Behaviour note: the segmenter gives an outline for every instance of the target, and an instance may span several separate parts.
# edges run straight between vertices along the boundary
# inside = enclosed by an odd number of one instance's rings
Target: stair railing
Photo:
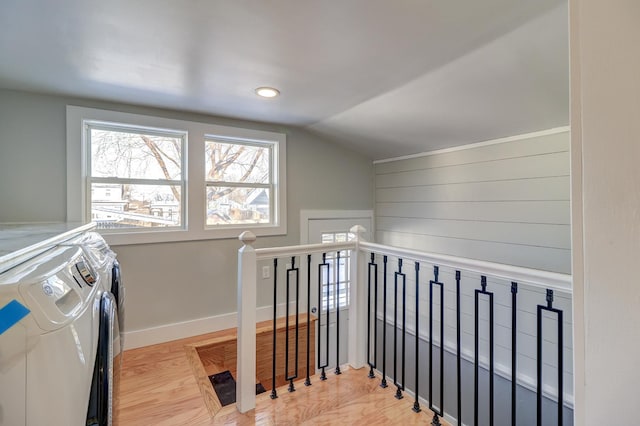
[[[300,272],[296,264],[304,264],[306,271],[306,301],[301,312],[312,313],[310,296],[318,291],[317,312],[320,322],[323,314],[328,321],[329,315],[335,315],[339,326],[338,289],[334,289],[331,295],[318,294],[322,290],[330,291],[326,276],[332,268],[337,269],[336,276],[340,276],[340,254],[349,250],[352,264],[348,275],[351,282],[356,283],[363,263],[355,240],[342,243],[315,244],[255,249],[253,245],[256,240],[255,234],[245,230],[238,238],[244,243],[238,254],[238,330],[236,395],[237,409],[242,413],[255,408],[256,364],[256,322],[259,318],[256,314],[257,276],[258,262],[273,261],[272,286],[272,316],[273,326],[271,398],[277,398],[276,382],[277,318],[284,316],[285,326],[284,346],[291,342],[289,334],[289,310],[292,304],[296,314],[296,334],[298,329],[298,319],[301,313],[299,296],[300,292]],[[359,369],[364,365],[365,349],[365,325],[364,316],[366,308],[360,285],[351,285],[349,296],[349,319],[349,335],[362,337],[349,339],[346,350],[349,365]],[[328,336],[329,327],[326,323],[327,336],[322,347],[320,332],[316,337],[317,366],[321,371],[321,378],[325,379],[331,348],[336,359],[340,359],[341,348],[339,337],[332,346]],[[290,370],[288,359],[285,360],[284,375],[288,379],[290,392],[296,391],[292,381],[298,377],[298,357]],[[311,385],[310,378],[316,371],[309,371],[310,360],[309,321],[307,324],[306,355],[305,385]],[[282,265],[280,259],[285,261],[285,303],[279,302],[282,298],[278,280],[278,270]],[[311,273],[317,269],[317,289],[311,289]],[[312,264],[311,258],[313,254],[322,255],[322,261]],[[340,374],[340,363],[336,362],[335,374]],[[286,358],[291,353],[286,346],[284,353]],[[297,355],[298,334],[294,340]],[[332,298],[335,305],[333,309],[328,305]],[[333,259],[327,259],[328,252],[333,254]],[[351,231],[364,232],[363,227]],[[295,294],[295,300],[291,301],[291,293]],[[289,374],[293,369],[296,374]]]
[[[287,261],[285,277],[286,357],[284,376],[289,382],[289,392],[295,391],[293,380],[298,378],[298,318],[300,311],[313,312],[310,299],[312,294],[317,294],[317,315],[320,321],[323,315],[326,322],[325,346],[321,346],[321,322],[317,325],[316,366],[325,380],[331,350],[335,352],[336,374],[340,374],[340,339],[331,347],[328,330],[329,315],[334,315],[339,327],[340,270],[343,253],[350,252],[351,266],[346,272],[350,281],[348,311],[349,316],[348,363],[354,368],[368,367],[368,377],[381,379],[380,387],[387,387],[389,378],[395,387],[395,398],[403,398],[406,392],[414,398],[413,411],[421,412],[421,399],[433,413],[432,425],[438,425],[444,416],[453,424],[493,425],[495,421],[495,377],[510,381],[510,409],[500,409],[501,423],[517,423],[518,392],[526,388],[535,393],[537,425],[550,424],[549,416],[555,417],[553,423],[563,425],[565,405],[569,405],[564,390],[566,328],[564,312],[571,304],[571,277],[567,275],[445,255],[416,251],[363,241],[364,228],[357,226],[351,229],[355,237],[351,242],[254,249],[255,236],[248,231],[239,236],[244,245],[239,252],[238,275],[238,357],[237,408],[241,413],[255,408],[255,338],[257,279],[256,271],[259,262],[273,259],[273,380],[271,397],[276,399],[276,322],[278,311],[278,258]],[[535,370],[521,374],[518,364],[520,346],[518,340],[524,329],[532,328],[534,315],[536,327],[524,337],[536,336]],[[289,307],[292,302],[296,313],[295,344],[296,361],[293,370],[289,365]],[[306,304],[300,305],[300,272],[297,265],[306,270]],[[305,386],[311,385],[309,366],[309,325],[307,321]],[[504,350],[508,345],[510,365],[505,365],[504,354],[496,370],[495,349]],[[501,346],[496,344],[496,308],[502,321]],[[455,370],[445,377],[445,357],[455,356]],[[333,294],[329,294],[328,277],[331,268],[338,278]],[[543,400],[555,399],[555,416],[543,409]],[[462,363],[473,364],[473,378],[464,377]],[[473,411],[463,389],[469,388],[473,383]],[[543,379],[543,372],[556,368],[556,380]],[[456,388],[453,401],[445,399],[445,387]],[[555,346],[556,360],[542,359],[550,354],[543,349]],[[413,345],[413,363],[409,366],[407,344]],[[519,305],[519,294],[526,291],[525,306],[524,311]],[[420,393],[421,383],[428,380],[427,395]],[[317,293],[311,288],[312,276],[316,271]],[[505,342],[504,328],[510,328],[510,342]],[[556,333],[549,333],[549,322],[555,321]],[[486,403],[480,403],[480,395],[488,395]],[[473,333],[467,330],[473,316]],[[463,308],[473,300],[473,310]],[[444,314],[453,312],[453,320]],[[407,382],[407,368],[412,372]],[[470,334],[473,338],[473,351],[470,342]],[[312,262],[312,255],[320,258]]]

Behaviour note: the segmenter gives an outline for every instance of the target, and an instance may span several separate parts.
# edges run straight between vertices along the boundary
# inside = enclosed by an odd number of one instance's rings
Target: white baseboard
[[[168,324],[144,329],[128,331],[124,333],[124,350],[127,350],[157,344],[227,329],[237,327],[237,312],[234,312],[225,314],[181,322]],[[265,321],[271,319],[273,315],[273,309],[270,307],[261,307],[256,309],[256,322]],[[278,304],[278,316],[284,315],[284,304]]]

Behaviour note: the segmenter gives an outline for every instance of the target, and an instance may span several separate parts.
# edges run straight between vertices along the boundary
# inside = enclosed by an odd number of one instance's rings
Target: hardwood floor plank
[[[210,415],[212,416],[219,412],[222,407],[209,379],[209,375],[213,373],[208,372],[202,362],[200,356],[196,347],[189,345],[185,347],[186,354],[192,369],[205,404]],[[210,364],[208,367],[213,369],[214,372],[221,371],[222,367]]]
[[[337,376],[330,372],[326,381],[321,381],[318,376],[312,376],[312,386],[305,387],[302,380],[295,381],[296,392],[288,393],[286,386],[278,388],[278,399],[271,400],[269,391],[256,397],[256,409],[244,414],[238,413],[234,404],[221,408],[217,415],[212,418],[203,398],[193,365],[194,348],[204,341],[221,338],[214,333],[127,351],[123,354],[123,366],[120,390],[120,426],[148,426],[267,425],[333,425],[338,424],[393,425],[430,424],[433,413],[427,410],[417,414],[412,411],[413,400],[409,397],[397,401],[393,396],[395,391],[391,388],[383,389],[379,387],[380,379],[368,379],[366,369],[355,370],[347,367],[342,369],[343,374]]]
[[[125,351],[120,386],[120,407],[119,418],[122,426],[150,425],[202,425],[211,420],[201,395],[184,348],[185,343],[198,341],[192,338],[173,342]]]

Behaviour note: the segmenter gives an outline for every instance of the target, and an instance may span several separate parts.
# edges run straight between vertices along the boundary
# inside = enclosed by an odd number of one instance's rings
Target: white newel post
[[[360,250],[360,242],[364,240],[363,236],[366,231],[364,227],[357,225],[350,229],[351,233],[355,234],[356,242],[356,246],[351,255],[352,262],[351,271],[350,299],[349,310],[349,327],[348,352],[349,356],[348,360],[351,367],[357,369],[363,367],[366,362],[366,315],[367,303],[366,280],[367,279],[366,266],[367,262],[364,254]]]
[[[245,231],[238,237],[244,244],[238,253],[238,310],[237,315],[238,319],[237,340],[237,384],[236,393],[237,409],[240,413],[244,413],[255,408],[256,360],[256,292],[257,288],[256,281],[256,252],[252,245],[256,241],[256,237],[251,231]]]

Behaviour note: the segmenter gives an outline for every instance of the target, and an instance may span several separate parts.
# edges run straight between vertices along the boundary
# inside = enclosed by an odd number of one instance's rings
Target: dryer
[[[97,348],[87,412],[86,425],[95,426],[109,426],[117,424],[119,381],[122,354],[119,336],[118,317],[116,311],[116,304],[114,296],[109,292],[103,292],[100,301],[99,332]]]
[[[103,293],[101,298],[100,307],[99,338],[92,385],[87,416],[87,425],[110,425],[118,423],[119,381],[122,361],[125,291],[119,264],[114,253],[99,233],[89,232],[70,242],[82,247],[99,275],[103,278]]]
[[[125,288],[120,265],[116,258],[116,254],[111,249],[102,236],[96,232],[88,232],[73,240],[70,243],[82,246],[97,272],[101,276],[105,277],[103,289],[106,291],[111,292],[114,297],[116,305],[116,311],[120,334],[120,344],[122,347],[124,338],[125,304]]]

